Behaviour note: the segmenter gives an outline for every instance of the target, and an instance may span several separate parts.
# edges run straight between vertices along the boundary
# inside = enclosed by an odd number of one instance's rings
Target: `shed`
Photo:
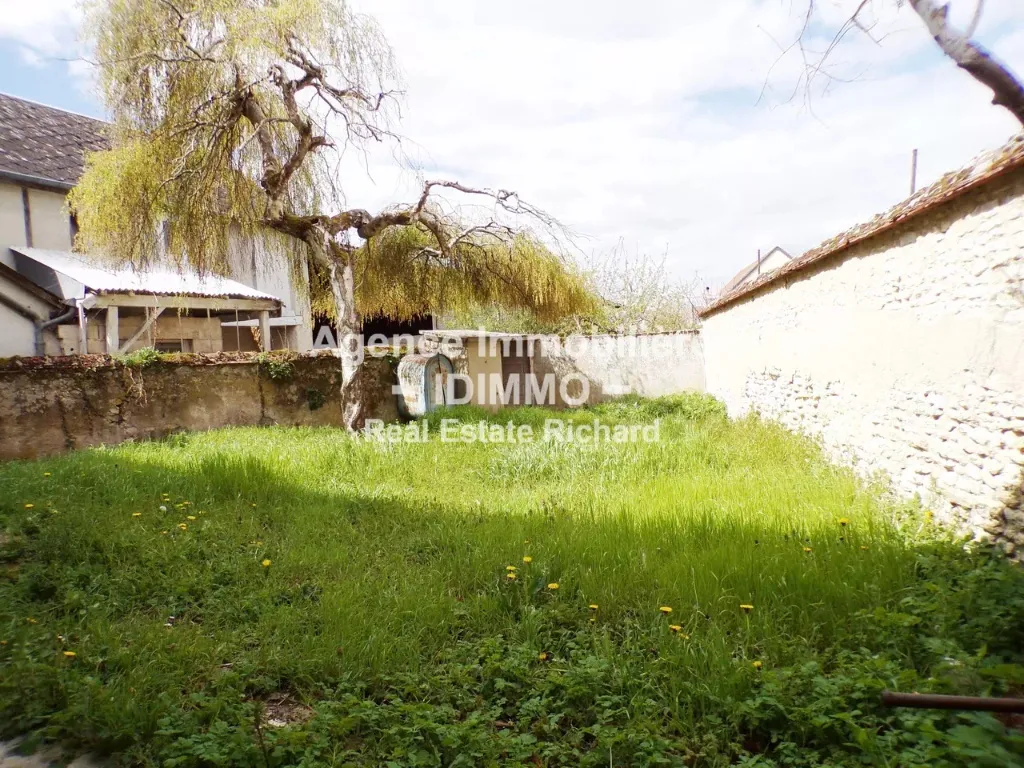
[[[468,396],[468,403],[494,410],[504,406],[539,404],[539,391],[533,363],[534,357],[540,354],[542,335],[494,332],[483,330],[421,330],[422,336],[428,345],[433,345],[453,362],[456,373],[465,377],[456,377],[455,394],[460,401]]]
[[[282,302],[276,297],[223,277],[178,271],[163,265],[156,265],[145,271],[108,267],[77,253],[14,246],[16,274],[77,312],[57,329],[63,353],[95,353],[122,354],[143,346],[152,346],[161,351],[206,352],[222,351],[227,334],[221,325],[249,321],[258,328],[261,346],[270,350],[272,343],[271,313],[281,310]],[[239,327],[231,327],[230,336],[239,333]]]

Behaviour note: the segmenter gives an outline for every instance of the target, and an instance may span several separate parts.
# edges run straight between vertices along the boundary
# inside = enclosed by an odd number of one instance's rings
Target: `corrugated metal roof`
[[[249,287],[239,282],[215,275],[201,276],[195,273],[181,272],[165,267],[155,266],[143,272],[130,267],[112,268],[88,259],[81,254],[32,248],[12,247],[13,251],[73,280],[95,293],[127,293],[161,295],[281,300],[275,296]],[[63,289],[64,298],[69,298],[66,285],[55,286]],[[52,291],[54,287],[40,286]]]
[[[979,155],[966,167],[947,174],[930,186],[921,190],[883,213],[828,240],[782,267],[754,281],[742,284],[732,291],[724,294],[699,313],[701,317],[705,317],[766,286],[837,254],[852,246],[884,232],[1011,171],[1024,167],[1024,132],[1016,136],[1003,146]]]

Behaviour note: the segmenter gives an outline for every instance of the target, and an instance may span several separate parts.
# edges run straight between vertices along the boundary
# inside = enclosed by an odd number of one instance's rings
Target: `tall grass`
[[[756,419],[729,423],[710,399],[688,397],[653,401],[626,400],[567,416],[575,421],[645,422],[661,417],[661,440],[651,444],[441,443],[436,436],[442,418],[535,424],[563,414],[526,408],[488,416],[468,407],[430,416],[425,444],[356,439],[333,429],[230,429],[0,466],[0,524],[8,577],[0,581],[0,735],[33,730],[146,762],[175,753],[183,764],[246,764],[261,729],[245,725],[249,705],[283,691],[322,712],[314,722],[332,722],[324,705],[352,689],[361,701],[393,701],[393,680],[419,680],[405,698],[428,701],[439,669],[471,662],[489,641],[528,666],[559,658],[571,671],[574,649],[615,671],[616,689],[630,692],[622,711],[648,712],[653,701],[660,727],[683,738],[699,737],[703,717],[720,718],[722,701],[743,700],[764,670],[789,668],[837,646],[865,613],[895,607],[918,582],[917,540],[897,528],[892,511],[845,470],[829,465],[812,444]],[[335,764],[376,764],[373,749],[348,733],[352,756]],[[448,764],[436,748],[418,763],[407,755],[397,765]]]

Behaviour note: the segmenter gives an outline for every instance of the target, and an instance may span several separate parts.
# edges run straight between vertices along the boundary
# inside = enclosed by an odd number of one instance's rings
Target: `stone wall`
[[[144,368],[128,368],[105,357],[50,358],[42,365],[30,359],[9,361],[0,372],[0,460],[37,458],[74,449],[133,440],[159,438],[175,432],[204,430],[228,426],[273,425],[342,426],[339,361],[331,355],[291,359],[291,376],[285,380],[276,380],[251,357],[222,355],[216,358],[192,357],[182,363],[156,363]],[[367,359],[364,370],[374,385],[368,416],[391,421],[398,417],[391,388],[395,381],[391,365],[385,360]]]
[[[942,518],[980,537],[993,536],[1010,552],[1024,547],[1024,514],[1021,510],[1022,466],[1024,462],[1024,172],[1017,171],[937,207],[830,258],[793,273],[707,315],[703,327],[708,391],[724,399],[733,416],[754,410],[796,429],[821,437],[825,445],[866,474],[883,473],[903,495],[917,495]]]

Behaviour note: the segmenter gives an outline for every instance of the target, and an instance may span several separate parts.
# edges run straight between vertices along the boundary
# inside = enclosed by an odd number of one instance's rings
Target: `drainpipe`
[[[77,312],[77,308],[73,305],[63,314],[57,317],[42,323],[37,323],[35,341],[37,356],[45,356],[45,343],[44,332],[53,327],[73,318]]]

